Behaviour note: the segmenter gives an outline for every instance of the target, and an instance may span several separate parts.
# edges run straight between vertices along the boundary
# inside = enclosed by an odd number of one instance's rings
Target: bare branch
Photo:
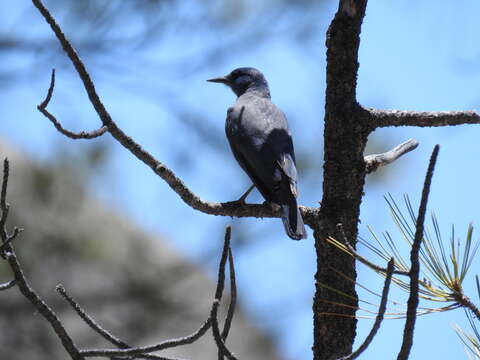
[[[211,310],[210,317],[212,321],[212,332],[218,348],[219,350],[219,360],[222,360],[224,355],[231,360],[235,360],[237,359],[226,346],[223,339],[219,329],[218,320],[218,308],[220,304],[222,297],[224,288],[225,274],[225,267],[230,251],[231,227],[227,225],[225,233],[224,245],[220,262],[219,266],[217,286],[216,288],[215,297]]]
[[[379,329],[385,313],[386,309],[386,305],[388,298],[388,294],[394,267],[394,260],[392,257],[389,262],[388,261],[386,276],[379,309],[375,322],[369,334],[364,341],[355,352],[348,356],[341,358],[343,360],[352,360],[358,358],[368,347]]]
[[[67,55],[72,62],[84,86],[90,101],[107,131],[122,145],[140,160],[148,166],[168,184],[182,199],[186,203],[193,208],[205,213],[215,215],[242,217],[280,217],[280,211],[274,211],[269,205],[252,204],[244,205],[236,201],[222,203],[208,202],[201,199],[196,195],[176,176],[174,172],[155,158],[121,130],[113,120],[100,99],[95,89],[94,84],[85,66],[53,17],[40,0],[32,0],[33,3],[40,12],[52,29]],[[300,207],[304,221],[308,225],[313,226],[314,220],[318,212],[315,208]],[[52,120],[45,112],[44,115],[52,121]],[[102,128],[96,131],[101,131]]]
[[[210,317],[212,321],[212,332],[216,343],[219,350],[219,359],[223,359],[223,356],[226,356],[230,360],[237,360],[233,353],[227,348],[221,336],[218,324],[217,313],[218,315],[218,309],[220,302],[218,299],[215,299],[211,310]]]
[[[230,252],[230,246],[231,228],[229,225],[226,229],[223,249],[219,267],[218,279],[215,294],[215,298],[213,302],[210,316],[204,324],[194,333],[188,336],[181,338],[168,340],[158,344],[148,346],[124,349],[99,349],[81,350],[80,352],[83,356],[88,357],[102,356],[106,357],[136,355],[142,355],[156,351],[164,350],[168,348],[176,347],[193,343],[206,333],[209,328],[215,324],[214,337],[219,348],[225,356],[232,360],[236,359],[230,351],[226,347],[220,335],[217,318],[218,307],[222,297],[224,288],[225,272],[226,262]]]
[[[20,291],[26,299],[28,299],[37,310],[49,323],[62,343],[63,346],[73,360],[84,360],[77,347],[52,309],[46,304],[29,284],[24,274],[20,264],[11,243],[8,239],[12,239],[21,231],[17,227],[12,236],[7,238],[7,232],[5,228],[6,217],[8,213],[8,206],[6,200],[9,172],[9,164],[8,159],[4,159],[2,188],[0,198],[0,207],[2,212],[1,223],[2,226],[1,231],[3,244],[2,245],[2,254],[6,259],[14,275],[14,280]]]
[[[12,280],[8,282],[3,284],[0,284],[0,291],[9,289],[10,288],[16,285],[16,280]]]
[[[131,348],[128,344],[116,337],[100,325],[89,315],[82,309],[79,305],[66,291],[63,285],[59,284],[56,288],[57,292],[69,303],[79,316],[89,326],[96,332],[102,336],[106,340],[122,349]],[[150,359],[161,360],[176,360],[172,358],[163,357],[155,355],[137,355],[136,358]]]
[[[78,304],[66,291],[63,285],[60,284],[56,286],[56,291],[69,303],[79,316],[88,325],[105,339],[111,343],[121,348],[129,348],[130,346],[113,335],[96,323],[96,321],[83,310]]]
[[[417,313],[419,285],[419,272],[420,270],[419,255],[421,244],[424,234],[424,224],[429,192],[436,162],[439,150],[439,145],[436,145],[432,153],[427,171],[422,193],[421,200],[416,221],[416,230],[410,256],[411,263],[410,274],[410,292],[406,316],[402,346],[397,358],[399,360],[404,360],[408,359],[413,342],[413,336]]]
[[[7,246],[9,244],[14,240],[17,238],[18,234],[22,232],[24,229],[22,228],[14,227],[14,230],[12,234],[11,235],[7,235],[7,237],[6,241],[1,244],[0,247],[0,254],[4,254],[3,253]],[[6,229],[5,232],[6,234]]]
[[[230,283],[230,302],[222,333],[222,338],[225,343],[228,336],[235,310],[236,304],[236,299],[237,295],[236,284],[234,264],[233,256],[231,248],[229,250],[229,261]]]
[[[411,111],[389,110],[383,110],[368,108],[364,109],[369,112],[375,127],[404,126],[434,127],[443,126],[447,126],[469,124],[480,124],[480,117],[475,111],[449,111],[427,112]]]
[[[364,157],[366,173],[368,174],[376,171],[378,167],[384,166],[389,164],[393,162],[405,154],[417,148],[418,144],[419,144],[417,140],[413,139],[410,139],[405,142],[399,145],[387,152],[380,154],[374,154],[368,155]]]
[[[6,203],[6,198],[8,182],[9,174],[9,162],[8,158],[5,158],[3,164],[3,177],[1,190],[0,197],[0,208],[1,212],[0,223],[0,234],[2,243],[6,243],[8,240],[8,235],[5,226],[8,215],[9,209],[9,204]]]
[[[45,99],[37,108],[42,114],[50,120],[58,131],[64,135],[70,138],[75,139],[92,139],[100,136],[107,132],[107,127],[103,126],[95,131],[75,133],[63,128],[54,115],[53,115],[46,109],[51,99],[53,93],[55,82],[55,69],[52,69],[51,80],[49,88]]]
[[[148,346],[116,350],[118,349],[101,349],[81,350],[80,353],[85,357],[95,357],[101,356],[108,357],[117,356],[140,355],[179,346],[190,344],[197,340],[207,332],[211,325],[211,320],[209,317],[206,322],[196,331],[190,335],[180,338],[167,340],[157,344]]]

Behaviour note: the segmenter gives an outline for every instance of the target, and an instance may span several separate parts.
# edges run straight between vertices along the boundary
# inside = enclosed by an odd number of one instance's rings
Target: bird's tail
[[[287,204],[281,205],[282,209],[282,219],[284,226],[286,232],[288,236],[294,240],[298,240],[305,239],[307,236],[305,228],[302,217],[295,198]]]

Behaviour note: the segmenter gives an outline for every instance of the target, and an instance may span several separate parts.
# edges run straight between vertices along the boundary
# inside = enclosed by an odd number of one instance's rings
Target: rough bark
[[[327,83],[325,113],[324,148],[324,169],[323,198],[316,228],[314,232],[317,257],[316,289],[313,306],[314,314],[314,360],[334,359],[351,353],[356,330],[355,308],[358,302],[354,282],[356,278],[355,261],[353,257],[346,255],[325,241],[328,236],[338,237],[336,224],[341,223],[345,234],[352,244],[356,243],[359,210],[366,172],[363,154],[370,128],[368,117],[356,101],[356,85],[358,66],[358,53],[360,28],[365,11],[366,0],[341,4],[331,24],[327,34]],[[345,304],[350,306],[339,306],[335,304]],[[340,291],[350,297],[339,294]]]

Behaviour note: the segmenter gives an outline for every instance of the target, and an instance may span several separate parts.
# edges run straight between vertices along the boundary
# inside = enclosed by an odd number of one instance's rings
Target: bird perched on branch
[[[238,98],[234,105],[227,110],[226,133],[232,151],[237,161],[250,178],[254,185],[268,202],[278,204],[282,210],[282,219],[287,235],[296,241],[307,237],[302,217],[297,204],[297,174],[293,144],[286,117],[272,102],[267,81],[262,73],[254,68],[245,67],[236,69],[226,76],[206,80],[211,82],[222,83],[230,87]],[[239,200],[243,202],[253,186]]]

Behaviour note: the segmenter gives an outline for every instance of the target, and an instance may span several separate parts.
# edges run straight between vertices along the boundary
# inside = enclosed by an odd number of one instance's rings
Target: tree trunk
[[[356,101],[356,82],[358,66],[358,53],[360,28],[365,11],[366,1],[340,2],[340,7],[327,32],[327,85],[325,110],[323,196],[316,228],[314,232],[317,257],[316,290],[313,307],[314,313],[314,360],[334,359],[351,353],[356,331],[355,309],[358,303],[355,287],[356,272],[354,259],[325,241],[330,235],[340,240],[341,236],[336,226],[341,222],[344,233],[352,244],[356,243],[359,212],[366,172],[363,154],[368,135],[371,130],[366,114]]]

